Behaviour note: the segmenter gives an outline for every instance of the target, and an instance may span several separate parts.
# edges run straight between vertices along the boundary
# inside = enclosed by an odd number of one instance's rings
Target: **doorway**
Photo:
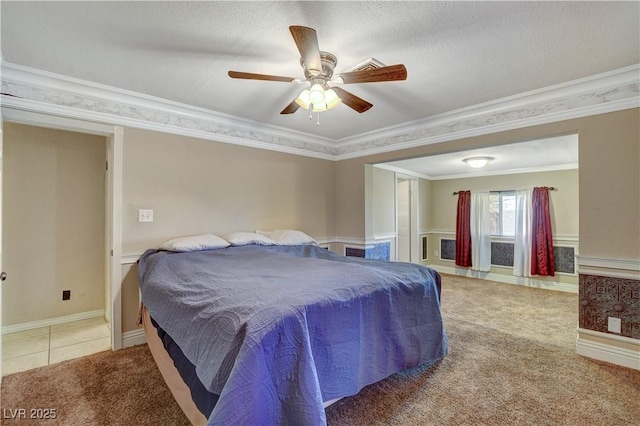
[[[111,348],[110,332],[105,320],[105,189],[106,137],[6,122],[4,126],[3,239],[4,269],[10,278],[3,285],[4,300],[3,313],[3,372],[7,374]]]
[[[105,237],[103,238],[104,244],[103,270],[104,294],[104,314],[109,319],[110,349],[115,350],[122,348],[121,311],[121,296],[120,292],[121,278],[121,267],[120,263],[121,243],[122,164],[123,132],[122,127],[57,116],[49,114],[5,107],[2,111],[2,121],[22,124],[53,129],[59,129],[91,135],[98,135],[102,137],[103,147],[106,139],[106,158],[108,162],[106,180],[103,176],[105,201],[106,206],[103,212]],[[9,275],[3,285],[6,287],[13,277]],[[0,313],[2,305],[12,301],[6,299],[0,305]],[[102,173],[104,173],[106,163],[102,162]],[[4,329],[1,322],[2,316],[0,316],[0,329]],[[0,199],[2,194],[2,190],[0,186]],[[0,237],[2,229],[0,226]]]

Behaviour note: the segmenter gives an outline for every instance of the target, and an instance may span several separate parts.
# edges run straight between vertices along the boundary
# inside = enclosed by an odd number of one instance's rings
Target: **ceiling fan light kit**
[[[358,70],[333,76],[334,69],[337,63],[336,56],[328,52],[319,50],[317,35],[314,29],[302,26],[290,26],[289,28],[301,56],[300,63],[304,71],[305,81],[309,81],[309,88],[305,89],[288,105],[279,114],[291,114],[295,112],[301,107],[308,110],[311,118],[314,111],[318,113],[317,125],[319,125],[319,113],[332,109],[343,103],[360,114],[372,108],[372,104],[341,88],[328,84],[346,84],[406,80],[407,74],[405,66],[401,64],[370,69]],[[296,78],[233,71],[229,71],[230,78],[290,82],[302,82]]]
[[[342,101],[333,89],[329,88],[325,90],[325,88],[319,85],[315,85],[308,89],[304,89],[296,99],[295,102],[301,107],[308,110],[310,109],[314,112],[323,112],[334,108],[339,105]]]

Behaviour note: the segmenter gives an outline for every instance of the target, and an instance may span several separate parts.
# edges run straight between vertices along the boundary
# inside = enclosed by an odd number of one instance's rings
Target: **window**
[[[515,191],[502,191],[498,192],[490,192],[490,199],[491,235],[500,236],[513,237],[515,234],[515,225],[516,195]]]

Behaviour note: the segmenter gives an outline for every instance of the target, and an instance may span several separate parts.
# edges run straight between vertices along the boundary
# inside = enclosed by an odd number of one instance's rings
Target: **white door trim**
[[[397,261],[398,257],[399,243],[398,220],[399,201],[398,192],[398,186],[401,181],[408,181],[409,183],[409,234],[410,234],[409,261],[415,263],[420,263],[420,238],[418,230],[419,200],[419,192],[418,179],[414,176],[397,173],[395,175],[395,212],[396,240],[396,245],[395,249]]]
[[[113,126],[113,133],[109,138],[109,176],[108,191],[110,211],[107,215],[111,218],[110,246],[110,262],[107,266],[110,270],[110,284],[109,282],[111,305],[111,342],[112,350],[118,350],[122,348],[121,297],[121,251],[122,227],[122,179],[123,157],[123,127]]]

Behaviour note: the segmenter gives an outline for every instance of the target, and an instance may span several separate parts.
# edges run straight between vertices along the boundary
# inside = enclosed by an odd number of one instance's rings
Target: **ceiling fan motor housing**
[[[328,52],[320,51],[320,55],[322,70],[318,73],[312,72],[318,70],[309,70],[305,65],[304,58],[301,58],[300,61],[302,68],[304,69],[305,77],[310,80],[314,78],[321,78],[325,80],[330,80],[333,75],[334,69],[337,63],[337,59],[336,56]]]

